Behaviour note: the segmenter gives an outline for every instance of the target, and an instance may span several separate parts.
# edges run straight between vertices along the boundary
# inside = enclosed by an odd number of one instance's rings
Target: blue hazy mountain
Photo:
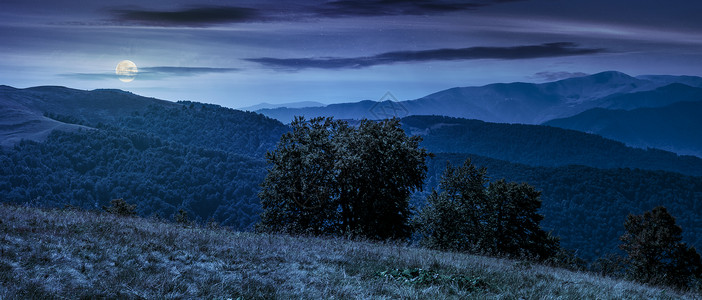
[[[492,123],[482,121],[440,116],[411,116],[402,119],[403,127],[408,134],[422,136],[422,145],[433,153],[466,153],[534,166],[556,167],[560,166],[579,165],[605,169],[614,168],[634,168],[650,170],[661,170],[697,176],[702,176],[702,159],[694,156],[680,156],[675,153],[654,149],[641,149],[629,147],[621,142],[578,131],[538,125]]]
[[[641,108],[629,110],[617,109],[617,110],[598,108],[589,110],[569,118],[557,119],[544,123],[545,125],[576,130],[597,134],[607,138],[621,141],[631,146],[643,148],[649,147],[662,149],[682,154],[702,156],[702,102],[677,102],[664,107],[646,108]],[[702,95],[695,97],[702,100]]]
[[[601,103],[597,108],[617,109],[630,110],[640,108],[650,108],[661,107],[680,102],[691,102],[702,101],[702,88],[696,87],[681,83],[673,83],[648,91],[637,92],[621,94],[616,94],[597,100]]]
[[[254,111],[264,109],[287,108],[297,108],[318,107],[326,105],[320,102],[310,101],[302,101],[300,102],[294,102],[277,104],[273,104],[264,102],[259,104],[245,107],[236,108],[243,111]]]
[[[602,107],[618,107],[617,101],[621,100],[620,96],[635,93],[650,91],[676,83],[683,84],[690,88],[702,88],[702,78],[687,76],[669,76],[657,75],[634,77],[616,71],[609,71],[592,75],[539,84],[525,83],[501,83],[475,87],[457,87],[441,91],[418,99],[393,103],[380,103],[368,100],[352,103],[334,104],[321,107],[305,108],[278,108],[257,110],[259,112],[288,124],[295,115],[303,115],[307,117],[328,116],[345,119],[376,119],[394,115],[401,117],[411,115],[440,115],[482,120],[491,122],[537,124],[553,119],[568,117],[593,108]],[[686,100],[677,100],[666,93],[680,93],[683,88],[678,85],[668,89],[658,90],[659,96],[668,100],[650,100],[640,103],[628,102],[628,108],[638,108],[650,105],[663,105]],[[390,111],[382,107],[393,106]]]

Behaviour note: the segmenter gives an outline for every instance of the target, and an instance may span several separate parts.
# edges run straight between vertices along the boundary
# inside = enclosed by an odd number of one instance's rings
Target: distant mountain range
[[[257,111],[288,124],[296,114],[308,117],[323,116],[333,116],[344,119],[379,119],[395,113],[399,117],[410,115],[439,115],[481,120],[490,122],[511,123],[538,124],[557,118],[569,117],[592,108],[624,108],[628,109],[661,106],[680,101],[702,100],[698,97],[702,92],[702,78],[687,76],[646,76],[634,77],[618,72],[610,71],[592,75],[539,84],[525,83],[499,83],[476,87],[457,87],[438,92],[418,99],[397,102],[392,105],[387,101],[383,103],[368,100],[352,103],[333,104],[321,107],[303,108],[280,108],[261,109]],[[676,98],[683,96],[682,100]],[[654,91],[649,93],[640,92]]]
[[[677,102],[702,102],[702,78],[691,76],[650,75],[633,77],[620,72],[610,71],[592,75],[539,84],[525,83],[501,83],[475,87],[457,87],[438,92],[415,100],[378,102],[367,100],[351,103],[333,104],[319,107],[291,108],[282,107],[261,109],[256,111],[287,124],[297,115],[308,117],[329,116],[344,119],[377,119],[395,116],[402,117],[412,115],[439,115],[502,123],[544,124],[598,134],[638,147],[655,147],[683,154],[702,156],[702,144],[699,137],[689,137],[702,129],[698,122],[686,118],[702,115],[702,111],[695,105],[669,106]],[[645,108],[646,113],[636,112],[626,114],[626,120],[620,118],[623,113],[605,113],[600,109],[619,110],[636,110]],[[692,110],[679,116],[673,110],[683,107]],[[582,113],[586,114],[567,120],[554,120],[572,117]],[[645,129],[657,124],[653,130]]]
[[[300,102],[295,102],[276,104],[272,104],[264,102],[256,105],[244,107],[236,108],[243,111],[254,111],[264,109],[287,108],[299,108],[314,107],[318,107],[325,106],[325,104],[319,102],[311,101],[304,101]]]

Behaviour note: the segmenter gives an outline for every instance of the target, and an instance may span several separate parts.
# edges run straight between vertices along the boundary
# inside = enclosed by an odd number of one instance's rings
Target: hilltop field
[[[669,288],[651,287],[589,273],[575,272],[527,262],[430,250],[391,243],[377,243],[331,238],[298,237],[238,232],[212,224],[205,226],[185,225],[150,219],[68,209],[41,209],[22,206],[0,205],[0,299],[104,298],[149,299],[157,298],[178,299],[188,298],[229,299],[467,299],[699,299],[699,295],[679,293]]]

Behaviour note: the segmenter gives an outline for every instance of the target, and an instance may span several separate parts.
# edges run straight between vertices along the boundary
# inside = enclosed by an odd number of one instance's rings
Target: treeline
[[[184,101],[180,101],[181,108],[172,108],[156,105],[152,105],[141,111],[135,112],[110,124],[118,128],[133,130],[187,146],[192,146],[225,151],[248,156],[262,157],[268,150],[272,149],[282,134],[288,131],[288,127],[277,121],[256,113],[242,111],[226,108],[216,105]]]
[[[618,169],[600,169],[582,166],[544,167],[535,167],[498,160],[470,154],[454,154],[436,153],[434,158],[428,160],[428,173],[424,191],[413,196],[414,202],[418,207],[422,205],[421,199],[427,196],[428,190],[438,185],[447,163],[458,165],[470,157],[475,165],[488,168],[487,176],[492,180],[503,178],[511,181],[528,183],[542,192],[543,205],[539,212],[545,216],[542,226],[561,238],[561,243],[564,247],[577,250],[579,256],[589,260],[617,251],[618,237],[624,232],[623,222],[629,213],[640,213],[661,205],[669,209],[676,218],[679,225],[686,229],[683,235],[684,241],[702,249],[702,237],[698,233],[702,231],[702,226],[699,221],[699,214],[702,210],[702,178],[675,173],[622,168]]]
[[[470,153],[507,161],[535,166],[550,166],[583,165],[598,168],[637,168],[651,170],[662,170],[702,177],[702,159],[692,156],[679,156],[673,153],[655,149],[640,149],[628,147],[624,144],[595,135],[552,127],[532,125],[491,123],[475,120],[437,116],[411,116],[402,119],[403,127],[408,134],[423,136],[422,146],[435,153]]]
[[[45,143],[23,142],[11,149],[0,151],[0,194],[3,202],[26,203],[44,206],[59,207],[69,205],[87,209],[100,209],[113,199],[122,198],[135,205],[139,215],[171,218],[179,209],[183,209],[195,220],[203,222],[212,218],[219,223],[241,229],[249,228],[257,221],[260,207],[257,195],[258,187],[265,174],[265,163],[261,160],[223,151],[183,145],[143,133],[120,130],[89,130],[75,133],[53,132]]]

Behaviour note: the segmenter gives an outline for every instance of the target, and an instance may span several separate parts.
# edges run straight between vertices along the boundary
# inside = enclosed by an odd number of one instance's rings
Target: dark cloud
[[[136,77],[140,80],[153,80],[179,76],[194,76],[215,73],[225,73],[238,71],[241,69],[233,68],[221,68],[199,67],[181,67],[160,66],[156,67],[149,67],[139,68]],[[70,73],[66,74],[60,74],[60,76],[86,80],[96,80],[117,79],[120,77],[114,73]]]
[[[137,9],[113,9],[109,11],[117,23],[170,27],[174,26],[187,27],[204,27],[219,24],[235,23],[301,20],[320,18],[336,18],[366,16],[430,15],[460,11],[473,10],[487,6],[505,2],[523,1],[525,0],[484,0],[462,1],[440,0],[340,0],[321,3],[278,3],[272,7],[265,5],[265,1],[254,7],[216,6],[205,6],[169,11],[164,11]]]
[[[315,9],[317,16],[322,17],[373,16],[404,15],[428,15],[433,14],[476,9],[485,6],[490,5],[492,1],[434,1],[430,0],[426,1],[396,0],[345,0],[341,1],[332,1],[320,6]]]
[[[452,49],[441,49],[418,51],[404,51],[390,52],[368,57],[344,58],[329,57],[315,58],[274,58],[266,57],[245,59],[249,61],[259,63],[269,67],[282,69],[295,70],[310,68],[332,69],[353,68],[362,68],[377,65],[412,62],[440,61],[486,59],[503,59],[507,60],[582,55],[604,53],[605,49],[595,48],[580,48],[577,44],[565,42],[534,45],[507,47],[475,47]]]
[[[256,21],[260,21],[266,18],[257,9],[244,7],[224,6],[205,6],[173,11],[160,11],[129,9],[115,9],[110,11],[118,22],[136,23],[136,24],[167,27],[172,26],[188,26],[195,27],[226,23],[238,23]]]
[[[586,76],[590,74],[579,72],[552,72],[547,71],[543,72],[539,72],[530,77],[538,80],[547,81],[555,81],[569,78]]]

